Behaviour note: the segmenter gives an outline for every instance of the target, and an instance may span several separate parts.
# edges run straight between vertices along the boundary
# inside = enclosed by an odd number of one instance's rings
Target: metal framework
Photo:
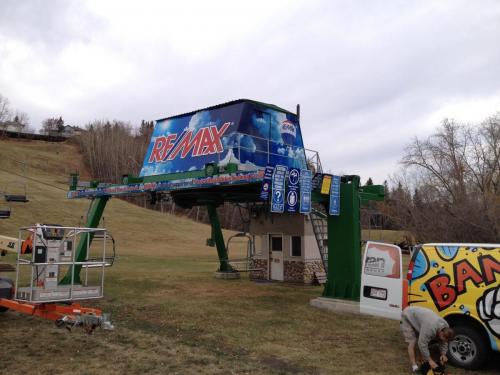
[[[22,302],[41,303],[82,300],[103,297],[104,283],[104,269],[107,263],[106,258],[106,241],[102,241],[102,251],[100,259],[89,261],[91,241],[89,237],[101,232],[106,239],[106,230],[101,228],[88,228],[66,227],[45,225],[21,228],[19,232],[18,244],[20,244],[27,233],[32,235],[32,251],[28,258],[19,251],[17,252],[15,288],[16,293],[14,299]],[[49,259],[42,261],[37,260],[37,249],[47,249],[49,240],[45,240],[37,231],[56,229],[63,232],[64,236],[59,242],[61,247],[64,243],[84,243],[83,259],[76,259],[76,251],[71,251],[70,259],[59,260]],[[60,267],[68,267],[72,282],[63,284],[57,283],[51,289],[45,285],[37,285],[39,277],[49,266],[54,270],[54,275],[57,280]],[[99,285],[89,285],[88,272],[90,268],[100,268]],[[21,286],[21,279],[24,274],[24,269],[27,269],[29,276],[29,286]],[[75,278],[77,267],[85,269],[83,280]]]
[[[227,139],[228,144],[220,147],[226,149],[225,157],[221,160],[222,153],[217,152],[216,157],[210,156],[203,168],[201,163],[195,165],[196,170],[163,174],[140,176],[125,175],[121,184],[103,185],[96,181],[84,185],[79,183],[77,173],[71,176],[68,198],[93,198],[86,225],[89,229],[97,227],[109,197],[148,193],[156,200],[158,195],[168,193],[177,205],[187,208],[203,205],[207,207],[213,233],[207,243],[216,247],[220,265],[218,272],[234,272],[228,260],[228,254],[216,208],[225,202],[242,203],[258,202],[266,160],[267,164],[278,165],[282,160],[288,166],[295,165],[292,161],[300,161],[300,166],[322,176],[323,168],[317,152],[305,149],[301,138],[299,148],[289,142],[294,138],[300,115],[299,106],[295,114],[271,105],[245,100],[241,100],[203,109],[214,110],[242,103],[249,103],[292,116],[297,126],[287,120],[280,122],[283,143],[277,143],[272,136],[269,122],[269,138],[258,137],[249,130],[242,133],[241,129],[254,129],[243,126],[235,129]],[[317,215],[315,234],[322,250],[322,258],[328,272],[328,282],[325,288],[324,296],[359,300],[360,272],[361,255],[360,250],[361,230],[359,220],[360,205],[370,200],[382,200],[384,195],[382,186],[360,187],[358,176],[343,176],[340,185],[340,216]],[[170,159],[169,149],[180,151],[179,143],[168,143],[175,138],[177,142],[188,134],[184,122],[180,122],[169,142],[157,137],[146,155],[145,164],[156,165]],[[312,201],[324,212],[329,212],[330,197],[328,193],[322,193],[319,189],[312,192]],[[66,275],[62,282],[69,283],[80,278],[81,267],[77,264]],[[79,242],[76,254],[76,261],[81,263],[85,254],[85,241],[92,241],[93,236],[89,233],[89,238]],[[197,111],[157,121],[181,119],[187,120]],[[291,161],[288,151],[276,147],[285,144],[297,155]],[[258,154],[256,158],[242,162],[245,153]],[[226,127],[239,116],[232,114],[226,121]],[[241,141],[250,136],[252,147]],[[270,121],[270,114],[255,108],[258,112],[268,116]],[[158,169],[171,172],[173,168]],[[177,131],[183,133],[177,140]],[[240,119],[245,119],[240,111]],[[293,138],[284,136],[293,134]]]
[[[8,279],[2,279],[2,297],[0,297],[0,311],[11,309],[26,314],[33,315],[46,319],[55,321],[58,327],[65,327],[69,329],[78,326],[82,327],[89,335],[97,326],[106,329],[114,329],[107,314],[103,314],[100,309],[84,307],[74,301],[102,298],[104,286],[104,268],[112,264],[106,249],[108,237],[105,229],[97,228],[64,227],[60,226],[38,224],[31,227],[25,227],[20,229],[18,238],[3,237],[2,248],[8,251],[13,251],[17,252],[16,268],[5,269],[1,267],[3,271],[16,271],[15,284]],[[91,250],[91,238],[97,234],[102,238],[102,245],[100,254],[91,257],[91,251],[96,251],[95,246]],[[64,284],[59,283],[60,271],[65,268],[69,268],[70,283]],[[78,243],[83,246],[84,252],[77,257],[73,244]],[[85,272],[81,280],[79,271],[83,268]],[[91,280],[89,273],[90,269],[96,278]],[[29,235],[23,240],[25,234]]]
[[[231,174],[235,181],[225,181],[223,176],[218,180],[218,174],[208,177],[193,177],[193,173],[155,176],[139,178],[127,176],[123,180],[133,182],[126,185],[111,185],[100,188],[97,182],[92,183],[90,189],[77,190],[79,176],[73,175],[68,198],[94,197],[88,217],[87,227],[92,228],[98,225],[106,204],[110,197],[117,195],[162,191],[170,193],[176,203],[184,207],[206,205],[212,228],[212,236],[209,242],[215,245],[220,263],[218,272],[233,272],[234,270],[230,263],[216,207],[225,202],[257,202],[262,178],[262,171],[252,172],[238,172]],[[325,221],[327,235],[324,259],[327,264],[328,278],[323,295],[328,297],[359,300],[361,253],[360,249],[361,239],[360,212],[361,206],[372,200],[384,200],[384,187],[380,185],[360,186],[359,176],[343,176],[340,185],[340,198],[341,214],[337,216],[326,215],[321,219]],[[316,191],[311,195],[314,203],[321,206],[328,212],[329,196]],[[85,242],[80,241],[75,258],[80,262],[85,253]],[[74,269],[74,280],[80,279],[78,264]],[[316,170],[321,170],[321,163],[314,153]],[[64,280],[70,283],[73,274],[69,271]],[[206,178],[212,178],[220,182],[208,184]],[[199,175],[207,176],[207,171],[195,171]]]

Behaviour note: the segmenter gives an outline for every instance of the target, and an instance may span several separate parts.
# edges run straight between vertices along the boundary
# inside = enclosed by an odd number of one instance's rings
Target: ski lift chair
[[[10,218],[11,212],[11,211],[10,207],[4,207],[0,208],[0,219],[6,219]]]
[[[111,234],[112,233],[107,232],[105,237],[103,232],[95,232],[93,239],[94,242],[102,241],[106,241],[107,246],[106,247],[107,249],[111,248],[111,254],[106,253],[106,255],[104,259],[105,263],[105,267],[111,267],[114,263],[116,256],[116,252],[115,241]],[[102,257],[90,257],[85,261],[94,262],[98,262],[102,261]],[[88,265],[83,266],[90,268],[96,267],[100,267],[101,266]]]
[[[29,201],[27,198],[26,189],[26,184],[22,183],[18,181],[13,181],[15,182],[8,183],[5,188],[4,197],[7,202],[18,202],[25,203]],[[24,191],[24,194],[10,194],[8,193],[8,189],[9,185],[12,185],[15,184],[21,185]]]
[[[0,206],[0,219],[6,219],[10,218],[11,212],[10,206]],[[0,192],[0,196],[2,193],[3,192]],[[5,196],[4,194],[4,198],[5,200]]]
[[[229,256],[230,243],[238,244],[242,244],[247,246],[246,253],[246,257],[239,259],[228,259],[228,263],[236,270],[240,272],[248,272],[252,271],[250,264],[251,264],[251,258],[255,252],[254,246],[254,242],[252,238],[248,233],[244,232],[240,232],[233,235],[228,238],[226,246],[228,255]]]

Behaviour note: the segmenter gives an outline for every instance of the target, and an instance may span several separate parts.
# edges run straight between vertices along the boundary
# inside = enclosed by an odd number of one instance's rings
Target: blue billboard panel
[[[280,213],[284,213],[285,187],[285,180],[288,168],[285,166],[277,165],[274,170],[272,182],[271,212]]]
[[[148,176],[202,170],[207,164],[214,163],[223,169],[228,163],[236,164],[238,171],[254,171],[264,169],[267,165],[274,166],[279,164],[291,168],[307,168],[302,137],[298,120],[294,114],[274,106],[247,100],[239,100],[233,102],[157,121],[144,160],[140,176]]]
[[[340,176],[334,175],[333,175],[331,180],[330,193],[329,211],[329,215],[338,216],[340,213]]]
[[[311,213],[311,202],[312,180],[312,172],[306,169],[302,169],[300,173],[300,213],[307,214]]]
[[[269,197],[269,193],[271,189],[271,186],[274,169],[272,166],[267,166],[265,169],[260,193],[259,198],[264,201],[267,201]]]
[[[298,212],[299,196],[299,188],[300,174],[300,170],[295,168],[291,168],[288,174],[288,181],[286,197],[286,201],[285,212]]]

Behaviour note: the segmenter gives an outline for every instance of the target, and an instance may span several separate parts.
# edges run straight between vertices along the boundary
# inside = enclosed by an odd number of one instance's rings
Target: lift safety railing
[[[46,225],[38,225],[36,226],[20,228],[16,262],[17,268],[15,284],[15,288],[16,294],[14,299],[18,301],[37,303],[44,303],[81,300],[99,298],[103,298],[104,280],[104,270],[107,264],[106,255],[106,229],[102,228],[91,228],[69,227]],[[41,245],[47,247],[49,238],[44,240],[44,230],[56,229],[64,233],[60,240],[62,245],[70,239],[75,245],[82,235],[87,234],[86,239],[86,254],[85,261],[76,261],[76,246],[72,245],[71,257],[71,261],[51,261],[47,259],[45,262],[36,262],[35,258],[37,246]],[[53,293],[54,298],[34,298],[34,291],[41,291],[40,286],[33,285],[47,266],[63,266],[70,267],[72,271],[71,283],[66,285],[61,285],[58,280],[56,287],[44,290],[47,293]],[[89,259],[91,244],[89,238],[92,233],[95,235],[101,233],[104,239],[102,242],[102,255],[97,261],[95,257],[91,262]],[[23,258],[21,251],[21,246],[23,235],[25,232],[32,233],[33,237],[31,259]],[[31,273],[29,287],[19,287],[21,269],[25,267],[31,267]],[[89,280],[88,275],[89,268],[100,268],[99,285],[88,285]],[[84,283],[75,285],[74,281],[75,267],[79,265],[85,270]],[[59,270],[56,276],[59,277]],[[37,270],[42,267],[42,271]]]
[[[246,232],[241,232],[235,234],[228,238],[226,245],[228,256],[226,260],[233,268],[235,271],[242,272],[249,272],[253,270],[250,265],[252,257],[255,255],[255,237]],[[242,245],[246,245],[246,258],[237,258],[231,259],[229,258],[230,250],[230,244],[232,243]]]
[[[226,149],[233,153],[240,163],[243,163],[242,159],[242,151],[247,153],[248,161],[252,162],[256,161],[252,154],[265,154],[268,165],[273,157],[274,160],[282,160],[293,159],[297,167],[310,169],[314,172],[322,173],[322,165],[317,151],[295,146],[284,142],[278,142],[265,138],[239,132],[237,132],[230,135],[230,143],[226,145]],[[242,142],[249,142],[244,140],[247,138],[253,142],[253,147],[242,145]],[[273,152],[272,149],[282,149],[282,153]],[[219,152],[217,159],[218,165],[221,161],[221,155]],[[257,147],[256,143],[260,145],[265,144],[265,149]],[[295,164],[286,162],[285,164],[290,165]],[[294,156],[289,156],[291,152]]]

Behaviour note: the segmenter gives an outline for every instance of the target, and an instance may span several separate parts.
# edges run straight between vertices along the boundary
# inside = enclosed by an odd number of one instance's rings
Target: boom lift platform
[[[16,272],[15,281],[5,278],[0,278],[0,311],[12,310],[54,321],[58,327],[72,328],[81,325],[87,333],[91,333],[96,327],[113,328],[108,315],[96,308],[82,307],[77,301],[102,298],[104,287],[104,269],[113,262],[107,254],[107,233],[105,229],[96,228],[65,227],[57,225],[38,225],[20,228],[18,239],[0,236],[0,246],[2,250],[16,252],[17,256],[15,269],[11,270]],[[69,271],[74,275],[83,271],[83,277],[73,278],[68,282],[63,282],[62,275]],[[85,247],[84,256],[80,259],[76,257],[76,243],[83,243]],[[98,234],[103,240],[97,245],[91,246],[91,238]]]

